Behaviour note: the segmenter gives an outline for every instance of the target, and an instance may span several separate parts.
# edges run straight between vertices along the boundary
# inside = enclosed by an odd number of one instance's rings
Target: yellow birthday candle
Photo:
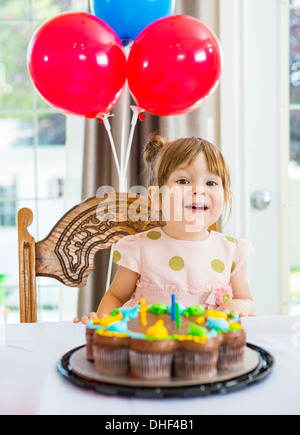
[[[141,299],[140,302],[140,318],[141,326],[145,326],[147,325],[146,312],[146,304],[145,299]]]

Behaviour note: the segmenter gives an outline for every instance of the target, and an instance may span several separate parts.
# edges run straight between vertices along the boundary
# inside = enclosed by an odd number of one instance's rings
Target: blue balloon
[[[117,34],[121,40],[135,40],[138,35],[144,28],[157,19],[173,14],[175,6],[176,0],[90,0],[90,7],[93,14],[107,23]]]

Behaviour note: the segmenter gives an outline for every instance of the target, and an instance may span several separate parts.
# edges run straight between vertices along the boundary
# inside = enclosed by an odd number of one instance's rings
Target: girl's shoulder
[[[127,242],[138,242],[149,239],[152,240],[158,240],[161,238],[162,232],[161,227],[157,227],[131,235],[126,236],[121,239],[120,241]]]
[[[243,238],[238,238],[228,234],[215,231],[211,231],[211,233],[216,239],[221,241],[225,243],[228,243],[237,244],[245,242],[248,243],[252,243],[251,241]]]
[[[153,258],[153,242],[150,240],[156,240],[160,239],[161,235],[160,228],[153,228],[153,229],[145,231],[131,235],[125,236],[119,240],[116,244],[114,248],[114,254],[113,261],[117,264],[132,270],[140,274],[141,274],[141,266],[142,258],[145,253],[145,250],[149,251],[151,247],[152,256]],[[157,249],[157,245],[155,242],[156,247]]]
[[[237,238],[228,234],[219,232],[212,231],[212,236],[211,240],[217,243],[233,248],[238,250],[243,249],[254,250],[253,244],[250,240],[243,238]]]

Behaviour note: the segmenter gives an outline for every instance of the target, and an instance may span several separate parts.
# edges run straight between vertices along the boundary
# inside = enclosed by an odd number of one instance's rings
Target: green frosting
[[[182,314],[187,317],[192,316],[201,316],[205,315],[205,308],[198,304],[196,305],[191,305],[189,308],[188,306],[187,310]]]
[[[226,332],[230,332],[242,330],[242,327],[240,326],[236,327],[230,327],[228,331]]]
[[[153,336],[145,335],[144,339],[150,341],[161,341],[176,340],[178,336],[177,334],[174,334],[167,337],[157,337]]]
[[[167,305],[166,305],[159,303],[155,303],[151,305],[150,306],[148,311],[151,313],[158,314],[164,314],[167,310]]]
[[[187,331],[187,335],[200,336],[206,335],[208,334],[208,330],[204,327],[199,326],[193,323],[190,323]]]

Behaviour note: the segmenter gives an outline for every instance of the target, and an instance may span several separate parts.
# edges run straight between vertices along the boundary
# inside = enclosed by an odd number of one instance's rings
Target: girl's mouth
[[[194,213],[206,211],[209,208],[204,204],[190,204],[192,205],[185,206],[185,209],[191,210]]]

